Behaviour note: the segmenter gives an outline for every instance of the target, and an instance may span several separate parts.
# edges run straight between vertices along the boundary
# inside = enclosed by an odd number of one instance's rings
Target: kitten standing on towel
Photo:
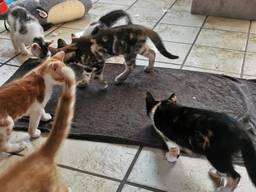
[[[256,184],[256,152],[253,143],[248,135],[238,122],[225,114],[197,108],[188,107],[176,104],[176,97],[174,93],[167,100],[157,101],[148,91],[146,99],[146,108],[148,116],[151,118],[153,125],[157,131],[163,138],[166,141],[170,140],[186,150],[189,150],[195,153],[205,155],[206,157],[216,170],[222,173],[226,173],[230,184],[227,186],[233,191],[237,186],[240,179],[240,174],[235,171],[232,162],[232,157],[236,152],[241,151],[247,172],[255,186]]]
[[[39,66],[21,78],[8,83],[0,87],[0,152],[18,152],[24,149],[24,145],[16,143],[10,143],[9,139],[14,125],[15,120],[19,119],[23,116],[29,116],[29,124],[28,131],[32,139],[33,138],[38,138],[41,133],[38,127],[40,120],[47,121],[51,119],[51,115],[45,112],[44,108],[51,96],[53,87],[55,85],[62,85],[65,81],[65,66],[62,62],[64,57],[64,52],[60,52],[53,57],[48,59],[43,63]]]
[[[55,57],[47,61],[29,74],[36,77],[37,75],[40,80],[41,76],[40,73],[48,73],[48,79],[51,75],[53,78],[49,81],[58,81],[64,83],[64,88],[59,100],[57,107],[55,118],[50,135],[46,141],[39,150],[38,150],[16,162],[0,175],[0,191],[7,192],[69,192],[68,188],[61,182],[58,176],[58,169],[55,160],[55,156],[63,142],[69,131],[74,112],[75,94],[75,89],[76,85],[74,72],[69,68],[64,65],[61,61],[63,57],[55,56]]]
[[[31,45],[31,51],[34,56],[42,57],[43,58],[50,55],[50,53],[48,49],[48,47],[50,43],[45,41],[44,35],[44,31],[38,20],[24,8],[19,6],[15,6],[12,8],[10,8],[7,19],[7,21],[10,27],[10,30],[12,43],[17,53],[20,53],[25,55],[29,54],[28,49],[27,51],[26,45]]]
[[[149,59],[149,63],[144,71],[148,73],[152,71],[154,66],[155,58],[156,55],[154,50],[151,49],[146,43],[148,36],[154,44],[161,54],[170,59],[177,59],[178,56],[173,55],[167,51],[159,35],[154,31],[143,26],[130,24],[131,25],[124,25],[106,29],[100,31],[94,35],[84,36],[77,38],[73,37],[72,43],[63,47],[57,49],[50,47],[49,49],[54,53],[62,50],[68,53],[74,53],[71,58],[65,58],[67,62],[71,59],[76,62],[81,63],[84,68],[84,71],[82,79],[78,84],[79,87],[86,87],[91,79],[95,78],[105,88],[109,87],[107,83],[103,77],[103,72],[105,65],[105,61],[109,58],[115,56],[123,55],[125,59],[125,70],[115,78],[115,83],[119,84],[123,82],[127,79],[129,75],[134,69],[136,65],[136,56],[139,54],[144,56]]]

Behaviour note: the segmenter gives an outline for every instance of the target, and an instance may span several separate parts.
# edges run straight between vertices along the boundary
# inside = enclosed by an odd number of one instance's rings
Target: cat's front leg
[[[20,46],[20,53],[23,55],[29,55],[29,52],[24,43],[21,43]]]
[[[169,162],[173,163],[177,161],[180,155],[180,151],[179,146],[178,146],[172,142],[168,141],[166,141],[166,145],[167,145],[169,150],[166,154],[166,158]]]
[[[77,87],[81,88],[85,88],[89,83],[91,79],[92,75],[92,72],[88,72],[84,70],[82,75],[82,79],[81,80],[77,82]]]
[[[136,64],[135,59],[136,61],[136,55],[127,55],[129,56],[124,56],[125,58],[126,63],[125,64],[125,70],[115,78],[115,84],[120,84],[124,82],[128,77],[130,74],[134,69]]]
[[[11,35],[11,39],[13,46],[15,50],[15,52],[17,55],[20,51],[18,46],[17,45],[15,37],[12,33]]]
[[[94,79],[96,79],[103,87],[103,89],[107,89],[108,88],[108,84],[107,81],[104,80],[103,71],[104,70],[100,69],[96,71],[95,72]]]
[[[41,133],[41,132],[38,128],[39,123],[42,115],[42,110],[41,108],[37,108],[39,109],[32,110],[29,116],[30,118],[29,122],[29,126],[28,131],[31,137],[32,138],[34,139],[40,137]]]

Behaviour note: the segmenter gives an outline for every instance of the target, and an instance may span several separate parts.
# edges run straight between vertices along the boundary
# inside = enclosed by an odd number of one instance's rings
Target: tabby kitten
[[[24,8],[19,6],[15,6],[9,10],[8,14],[7,21],[10,27],[10,30],[12,43],[17,53],[20,53],[25,55],[29,54],[28,49],[27,51],[26,45],[32,45],[31,47],[31,51],[34,56],[36,56],[45,57],[50,55],[50,53],[48,49],[49,43],[45,41],[44,35],[44,31],[38,20]],[[43,51],[40,50],[40,55],[38,55],[38,49],[43,49],[41,50]]]
[[[129,75],[134,69],[136,65],[135,61],[138,54],[145,56],[149,59],[149,63],[144,71],[148,73],[152,71],[154,66],[155,58],[156,55],[154,51],[146,45],[147,38],[149,37],[163,56],[172,59],[177,59],[178,56],[173,55],[166,50],[161,39],[157,33],[152,30],[140,25],[134,25],[125,25],[106,29],[98,32],[97,34],[78,38],[73,37],[72,43],[61,48],[50,48],[52,52],[57,52],[62,50],[68,53],[75,53],[72,57],[64,60],[72,59],[72,61],[76,61],[82,64],[84,68],[83,78],[78,84],[79,87],[84,87],[88,85],[89,81],[93,78],[97,79],[105,88],[109,87],[103,76],[103,70],[105,66],[105,61],[109,58],[115,56],[123,55],[125,59],[125,70],[115,78],[115,83],[119,84],[123,82],[127,79]]]
[[[8,83],[0,87],[0,152],[18,152],[26,148],[22,144],[14,143],[9,143],[9,138],[13,128],[15,121],[23,116],[29,116],[29,124],[28,131],[32,139],[33,138],[38,138],[42,132],[38,128],[39,120],[47,121],[52,118],[50,114],[45,112],[44,108],[51,96],[53,87],[55,85],[62,85],[65,81],[65,77],[62,71],[66,69],[63,61],[65,55],[64,52],[59,52],[53,57],[48,59],[43,63],[39,66],[21,78]]]
[[[48,71],[48,76],[52,76],[55,78],[50,81],[58,80],[57,81],[64,83],[64,88],[57,107],[55,118],[50,135],[46,141],[39,150],[38,150],[18,161],[4,172],[0,176],[0,184],[1,188],[0,191],[9,192],[17,192],[15,191],[24,192],[68,192],[69,190],[60,180],[58,176],[57,166],[55,162],[55,157],[58,150],[69,131],[74,112],[75,94],[75,89],[76,85],[74,72],[58,59],[56,59],[56,55],[53,59],[47,61],[37,69],[30,73],[37,77],[38,73],[42,73]]]
[[[225,114],[197,108],[188,107],[176,104],[176,97],[173,93],[168,99],[160,101],[156,101],[148,91],[146,99],[146,108],[148,116],[150,117],[155,128],[165,140],[170,140],[174,142],[178,145],[195,153],[205,155],[206,157],[213,166],[218,171],[222,173],[226,173],[230,182],[232,183],[227,186],[233,191],[237,186],[240,179],[240,174],[235,171],[232,164],[232,156],[237,152],[241,150],[246,169],[254,185],[256,185],[256,151],[250,138],[237,121]]]

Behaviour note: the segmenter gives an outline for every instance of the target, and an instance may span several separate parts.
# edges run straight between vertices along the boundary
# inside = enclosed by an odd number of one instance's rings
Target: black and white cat
[[[234,169],[232,162],[232,155],[241,150],[247,172],[255,186],[256,184],[256,151],[250,138],[246,131],[242,129],[240,123],[226,114],[207,110],[183,106],[176,104],[176,97],[173,93],[168,99],[160,101],[155,100],[151,93],[147,92],[146,105],[147,114],[151,119],[155,128],[160,134],[165,141],[171,140],[182,148],[187,149],[195,153],[200,154],[205,156],[217,171],[227,174],[227,179],[231,182],[228,186],[232,192],[237,186],[241,176]]]
[[[25,55],[29,54],[28,49],[27,51],[26,45],[31,45],[31,53],[35,56],[44,58],[42,57],[50,56],[50,52],[48,51],[48,47],[50,43],[46,42],[44,36],[44,31],[38,20],[24,8],[19,6],[15,6],[10,9],[8,14],[7,21],[10,27],[10,30],[12,43],[17,53],[20,53]]]

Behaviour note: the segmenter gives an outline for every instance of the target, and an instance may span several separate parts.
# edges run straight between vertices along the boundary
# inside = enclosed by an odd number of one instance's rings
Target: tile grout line
[[[181,70],[184,66],[187,60],[187,59],[191,52],[200,34],[203,28],[203,27],[205,24],[207,20],[208,16],[206,16],[204,22],[203,21],[202,25],[199,30],[198,33],[195,38],[192,44],[192,45],[189,50],[183,61],[183,63],[182,63],[180,68]]]
[[[170,5],[171,6],[167,8],[166,12],[163,12],[165,13],[161,16],[163,17],[160,17],[158,21],[156,23],[152,28],[153,31],[160,22],[161,22],[168,12],[168,10],[169,10],[175,5],[178,0],[176,0]]]
[[[123,188],[126,183],[127,180],[130,175],[130,173],[131,173],[138,158],[143,148],[143,146],[140,146],[138,150],[133,159],[133,160],[130,165],[123,179],[118,187],[119,188],[115,191],[117,192],[121,192]]]
[[[241,68],[240,77],[241,78],[243,78],[244,74],[244,69],[245,63],[247,52],[249,41],[250,37],[250,33],[252,24],[252,22],[250,19],[250,23],[247,35],[247,39],[245,49],[244,55]]]
[[[61,164],[58,164],[58,168],[59,167],[69,170],[78,172],[93,176],[109,180],[121,183],[122,181],[119,179],[114,178],[103,175],[100,174],[87,171],[76,168]]]
[[[127,182],[126,184],[136,187],[141,188],[154,192],[168,192],[160,189],[158,189],[147,186],[135,183],[131,182]]]
[[[133,7],[137,2],[139,0],[135,0],[126,10],[125,8],[126,11]]]

